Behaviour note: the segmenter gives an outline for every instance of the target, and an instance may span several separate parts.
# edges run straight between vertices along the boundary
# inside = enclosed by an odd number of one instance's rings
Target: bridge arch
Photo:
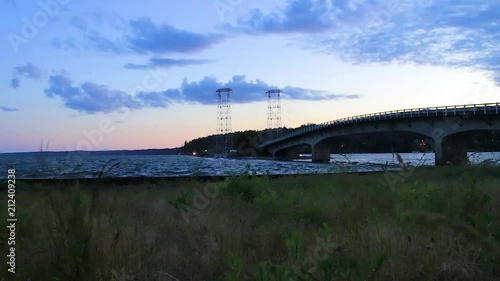
[[[488,150],[494,148],[494,141],[489,141],[495,139],[494,132],[500,133],[500,128],[495,130],[491,128],[487,129],[483,128],[484,129],[466,130],[460,130],[447,134],[440,140],[435,141],[436,159],[436,165],[442,165],[451,164],[455,165],[468,162],[468,157],[467,153],[475,151],[478,152]]]
[[[292,146],[279,149],[275,150],[277,151],[272,152],[274,158],[279,159],[291,159],[296,158],[300,154],[307,154],[312,153],[312,146],[308,143],[303,143],[297,144]]]
[[[313,162],[330,162],[330,153],[383,153],[398,152],[400,153],[418,151],[427,152],[431,149],[432,138],[431,136],[410,130],[384,130],[380,131],[370,131],[348,135],[341,135],[327,136],[318,140],[313,145]]]
[[[318,141],[316,144],[328,144],[332,149],[332,153],[383,153],[395,151],[396,152],[411,152],[419,149],[418,145],[423,141],[426,143],[430,142],[433,138],[429,135],[407,130],[389,130],[387,131],[367,132],[348,135],[326,137]]]

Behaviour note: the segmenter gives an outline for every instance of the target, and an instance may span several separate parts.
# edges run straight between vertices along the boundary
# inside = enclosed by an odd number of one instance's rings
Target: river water
[[[390,170],[398,169],[398,161],[394,154],[388,153],[366,154],[332,154],[330,163],[311,163],[311,159],[302,159],[290,161],[279,161],[259,159],[242,159],[202,158],[189,156],[149,155],[107,156],[91,154],[83,158],[77,158],[66,157],[68,153],[54,153],[43,155],[36,153],[15,153],[11,154],[0,154],[0,170],[7,174],[8,169],[16,169],[16,178],[25,179],[58,178],[90,178],[97,177],[103,172],[101,176],[108,177],[168,177],[198,175],[203,176],[228,175],[240,174],[246,171],[258,174],[293,174],[359,172]],[[406,164],[413,166],[434,166],[434,153],[402,153],[401,156]],[[490,153],[469,153],[469,159],[471,163],[480,163],[489,159],[495,161],[500,160],[500,151]]]

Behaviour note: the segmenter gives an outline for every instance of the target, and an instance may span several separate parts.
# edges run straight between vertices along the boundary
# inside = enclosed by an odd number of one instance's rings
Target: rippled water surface
[[[240,159],[202,158],[187,156],[147,155],[114,156],[90,155],[80,160],[67,157],[67,153],[53,153],[42,156],[36,153],[17,153],[13,154],[0,154],[0,170],[6,173],[7,169],[15,168],[17,177],[22,178],[88,178],[97,177],[102,172],[104,177],[160,177],[202,175],[208,176],[217,175],[232,175],[244,172],[248,169],[258,174],[293,174],[354,172],[390,170],[397,169],[397,158],[392,154],[350,154],[342,155],[332,154],[330,163],[312,163],[307,159],[303,159],[291,161],[278,161],[258,159]],[[402,153],[401,155],[405,163],[413,166],[424,165],[434,165],[434,153],[425,154],[419,153]],[[496,161],[500,159],[500,152],[492,153],[477,153],[469,154],[469,160],[473,163],[480,163],[488,159]]]

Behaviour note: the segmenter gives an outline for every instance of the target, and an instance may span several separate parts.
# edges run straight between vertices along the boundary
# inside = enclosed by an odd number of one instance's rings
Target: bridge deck
[[[286,135],[264,143],[260,146],[265,147],[288,139],[322,129],[351,124],[375,121],[408,118],[435,117],[443,116],[486,115],[494,114],[498,115],[500,111],[500,103],[488,103],[484,104],[460,105],[428,108],[420,108],[399,110],[360,115],[351,117],[334,120],[315,125],[308,126],[304,128],[296,130]]]

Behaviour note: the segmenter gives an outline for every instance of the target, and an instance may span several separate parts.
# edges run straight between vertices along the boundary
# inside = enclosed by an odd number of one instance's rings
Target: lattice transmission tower
[[[216,144],[215,151],[215,156],[225,156],[232,147],[232,138],[231,134],[232,132],[231,109],[230,96],[231,98],[232,89],[228,88],[223,88],[216,91],[218,98],[217,128]]]
[[[281,107],[280,96],[283,91],[279,90],[270,90],[265,93],[268,95],[268,109],[267,128],[271,130],[275,133],[275,137],[281,136],[282,125],[281,112]]]

